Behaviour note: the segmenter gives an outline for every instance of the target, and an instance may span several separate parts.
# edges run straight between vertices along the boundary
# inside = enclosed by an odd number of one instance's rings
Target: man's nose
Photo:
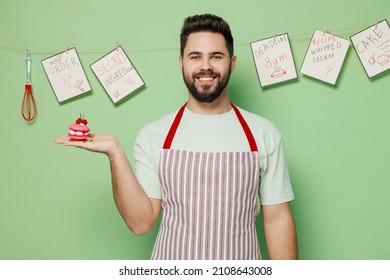
[[[210,59],[207,57],[206,59],[206,57],[202,59],[201,70],[212,70],[212,67]]]

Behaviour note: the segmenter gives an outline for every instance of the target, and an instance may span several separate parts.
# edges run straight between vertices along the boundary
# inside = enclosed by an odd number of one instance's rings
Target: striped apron
[[[152,259],[189,259],[196,260],[219,259],[261,259],[255,224],[256,214],[256,202],[259,184],[259,161],[256,142],[246,122],[237,108],[232,104],[234,110],[248,140],[251,151],[245,152],[197,152],[169,149],[185,109],[186,103],[179,111],[169,131],[162,150],[160,159],[159,174],[162,185],[162,220],[152,255]]]

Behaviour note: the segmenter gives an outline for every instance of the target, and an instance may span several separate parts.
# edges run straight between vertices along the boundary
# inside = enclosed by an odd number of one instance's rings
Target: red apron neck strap
[[[247,123],[243,117],[241,113],[236,106],[232,103],[231,104],[231,105],[235,112],[244,131],[250,146],[251,151],[253,152],[257,152],[258,150],[258,148],[256,142],[252,133]]]
[[[243,129],[249,143],[250,148],[252,152],[257,152],[258,150],[256,142],[252,133],[250,129],[242,115],[238,109],[235,105],[231,103],[232,108],[233,108],[238,119]],[[179,110],[171,126],[164,143],[163,145],[163,149],[170,149],[171,145],[177,129],[181,120],[183,114],[187,103],[185,103]]]
[[[187,104],[186,102],[179,110],[171,126],[164,143],[163,145],[163,149],[170,149],[171,145],[172,142],[175,134],[180,122],[186,106]]]

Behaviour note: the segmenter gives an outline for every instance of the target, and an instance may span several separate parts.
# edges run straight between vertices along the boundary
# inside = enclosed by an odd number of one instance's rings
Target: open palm
[[[118,139],[114,135],[108,134],[94,135],[96,134],[90,134],[89,140],[83,141],[77,141],[71,140],[66,136],[62,136],[55,139],[54,142],[58,144],[62,144],[65,146],[72,146],[95,152],[107,154],[116,149],[119,145]]]

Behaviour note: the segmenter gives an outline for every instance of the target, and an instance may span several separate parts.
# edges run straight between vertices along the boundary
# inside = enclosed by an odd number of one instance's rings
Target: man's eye
[[[191,61],[192,60],[196,60],[200,59],[200,56],[190,56]]]
[[[212,59],[218,60],[222,59],[222,56],[218,55],[215,55],[211,57],[214,58]]]

